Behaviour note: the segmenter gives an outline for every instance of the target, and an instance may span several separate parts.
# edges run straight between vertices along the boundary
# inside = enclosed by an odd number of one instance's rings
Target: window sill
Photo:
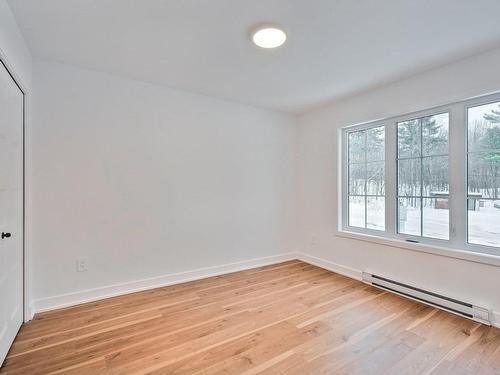
[[[419,243],[412,243],[398,239],[386,238],[367,234],[345,231],[336,231],[335,235],[339,237],[374,243],[392,247],[400,248],[408,250],[422,252],[440,256],[442,256],[464,260],[472,262],[485,264],[500,267],[500,256],[479,253],[471,251],[454,249]]]

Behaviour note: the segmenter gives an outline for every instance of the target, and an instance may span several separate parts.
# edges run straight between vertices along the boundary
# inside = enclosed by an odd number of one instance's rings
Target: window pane
[[[385,220],[385,208],[384,204],[385,184],[385,127],[383,126],[353,132],[348,134],[348,197],[348,226],[373,229],[378,230],[384,230]]]
[[[483,198],[500,199],[500,151],[498,152],[489,152],[469,154],[468,163],[468,187],[469,195],[473,194],[475,196],[479,198]]]
[[[448,140],[449,134],[448,127],[449,117],[448,113],[427,117],[421,119],[422,127],[423,156],[438,155],[448,154]]]
[[[398,214],[399,224],[398,228],[398,232],[404,234],[420,236],[421,234],[421,211],[420,207],[421,203],[421,198],[400,198],[399,201]]]
[[[365,195],[366,168],[366,164],[355,164],[349,165],[349,195]]]
[[[398,123],[398,145],[399,149],[398,172],[398,190],[400,219],[399,224],[399,233],[436,238],[448,238],[449,210],[447,206],[449,192],[448,167],[449,114],[445,113],[420,118]],[[446,204],[446,208],[440,207]]]
[[[473,152],[491,150],[500,150],[500,102],[469,108],[468,113],[468,151]]]
[[[500,115],[500,102],[469,108],[468,112],[468,221],[468,243],[490,246],[500,247]]]
[[[385,162],[374,162],[366,164],[367,170],[366,174],[367,178],[367,195],[385,195]]]
[[[381,161],[385,160],[385,127],[378,127],[376,128],[372,128],[367,130],[367,149],[368,153],[367,157],[367,161]]]
[[[448,199],[441,197],[437,198],[427,198],[423,199],[423,236],[433,238],[449,240],[449,203]]]
[[[349,214],[349,221],[348,225],[354,227],[358,227],[365,228],[365,197],[349,197],[349,206],[348,210]]]
[[[468,206],[468,242],[472,244],[500,247],[500,200],[491,200],[469,199]]]
[[[419,158],[417,159],[407,159],[398,161],[398,196],[421,196],[421,159]]]
[[[437,157],[431,157],[423,158],[423,196],[428,196],[432,197],[436,195],[447,195],[449,191],[448,172],[448,156],[439,156]]]
[[[420,156],[421,148],[421,125],[419,120],[412,120],[398,123],[398,157],[401,158],[412,157],[416,157]]]
[[[385,230],[385,197],[367,197],[367,228],[377,230]]]
[[[356,163],[365,162],[365,144],[366,138],[365,140],[366,131],[358,131],[350,133],[349,132],[348,139],[349,163]]]

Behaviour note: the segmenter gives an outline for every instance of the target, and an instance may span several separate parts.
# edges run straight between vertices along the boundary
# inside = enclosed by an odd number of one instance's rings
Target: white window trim
[[[456,249],[423,243],[411,243],[404,240],[391,238],[383,236],[357,232],[353,232],[342,230],[335,231],[335,236],[354,240],[378,244],[391,247],[441,256],[458,259],[500,267],[500,256],[464,250]]]
[[[429,253],[483,263],[500,266],[500,248],[481,245],[469,244],[467,240],[467,112],[470,107],[492,103],[500,101],[500,93],[495,93],[431,108],[346,127],[339,129],[338,138],[338,168],[341,177],[338,182],[338,200],[340,209],[338,215],[337,236],[378,243],[390,246]],[[445,240],[399,234],[397,232],[397,209],[396,205],[397,173],[396,157],[397,153],[396,135],[397,123],[406,120],[433,115],[442,113],[449,113],[449,149],[450,219],[449,240]],[[385,231],[380,231],[348,226],[348,170],[347,166],[348,158],[347,136],[351,132],[385,125],[385,148],[386,152],[385,163],[385,219]]]
[[[343,168],[342,175],[343,187],[342,191],[345,191],[345,195],[346,199],[342,199],[342,195],[341,194],[342,205],[342,223],[348,223],[348,216],[349,212],[348,205],[349,188],[348,183],[348,166],[346,163]],[[384,127],[386,133],[385,138],[387,135],[387,128],[383,122],[372,122],[359,126],[349,127],[347,132],[344,128],[342,132],[342,139],[343,144],[347,144],[348,140],[348,134],[352,132],[358,131],[362,131],[367,129],[379,127]],[[351,227],[346,224],[345,228],[352,231],[360,230],[364,233],[371,233],[375,235],[382,233],[387,232],[387,218],[386,220],[385,227],[385,231],[383,231],[367,228],[361,228]],[[342,160],[348,160],[348,149],[346,146],[342,156]],[[385,156],[387,157],[387,148],[386,146]],[[385,200],[387,200],[387,191],[385,195]],[[385,142],[387,146],[387,138],[386,138]],[[384,161],[386,164],[387,162],[385,159]],[[387,186],[387,180],[385,184]]]

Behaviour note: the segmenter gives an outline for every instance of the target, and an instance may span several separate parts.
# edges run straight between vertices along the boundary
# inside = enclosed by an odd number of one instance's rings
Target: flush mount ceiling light
[[[261,26],[253,31],[251,38],[254,44],[262,48],[270,49],[272,48],[276,48],[284,44],[287,38],[286,33],[280,28],[276,26]]]

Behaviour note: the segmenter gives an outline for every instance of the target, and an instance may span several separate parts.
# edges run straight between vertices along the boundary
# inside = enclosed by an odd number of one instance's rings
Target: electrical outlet
[[[77,259],[76,266],[77,272],[86,272],[88,269],[87,258],[86,258],[81,257]]]

